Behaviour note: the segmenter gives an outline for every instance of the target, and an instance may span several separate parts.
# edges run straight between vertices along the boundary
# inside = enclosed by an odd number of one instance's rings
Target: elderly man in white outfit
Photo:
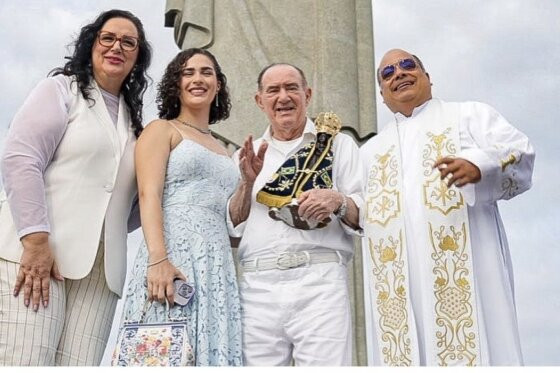
[[[300,217],[322,221],[328,217],[333,220],[326,227],[313,230],[300,230],[268,217],[268,207],[256,202],[256,195],[287,158],[317,138],[313,124],[306,116],[306,110],[311,98],[311,90],[301,69],[289,64],[274,64],[264,68],[259,77],[259,87],[255,98],[258,105],[268,117],[270,124],[261,138],[255,141],[249,136],[243,147],[234,157],[240,166],[242,181],[229,202],[231,235],[241,236],[239,255],[243,273],[240,279],[240,289],[243,313],[243,336],[244,364],[249,365],[289,365],[293,358],[295,365],[351,365],[351,319],[348,292],[346,263],[353,254],[352,235],[358,226],[358,207],[361,203],[361,171],[358,148],[349,136],[339,133],[333,140],[333,189],[313,189],[303,192],[298,199]]]

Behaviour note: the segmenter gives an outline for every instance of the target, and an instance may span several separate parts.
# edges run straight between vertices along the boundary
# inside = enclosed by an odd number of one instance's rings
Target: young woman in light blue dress
[[[190,342],[194,351],[196,366],[225,365],[235,366],[242,365],[241,319],[236,275],[226,223],[226,205],[238,182],[239,172],[223,146],[212,136],[208,125],[227,118],[231,107],[225,76],[213,55],[206,50],[190,49],[179,53],[168,66],[158,89],[158,106],[160,119],[152,122],[146,127],[138,141],[135,156],[143,234],[145,239],[139,250],[133,266],[125,303],[123,321],[139,321],[147,301],[153,303],[144,316],[144,322],[164,322],[167,316],[166,300],[170,304],[169,315],[172,319],[185,318],[188,324]],[[185,307],[174,304],[174,283],[175,278],[180,278],[195,288],[195,296]]]

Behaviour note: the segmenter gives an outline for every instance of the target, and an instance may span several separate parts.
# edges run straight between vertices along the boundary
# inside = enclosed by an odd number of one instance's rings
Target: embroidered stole
[[[419,342],[425,345],[426,365],[480,365],[480,347],[467,208],[463,194],[454,186],[450,188],[441,180],[439,170],[431,168],[435,161],[442,157],[455,155],[460,148],[458,122],[459,107],[454,104],[447,104],[438,110],[431,110],[423,126],[420,146],[401,149],[399,136],[395,122],[377,136],[368,167],[366,191],[366,209],[364,223],[365,238],[364,243],[368,249],[372,272],[367,276],[373,295],[374,328],[377,335],[378,354],[383,364],[392,366],[419,365],[419,344],[410,297],[408,250],[405,226],[404,203],[401,156],[402,152],[415,151],[414,158],[417,182],[414,187],[420,188],[423,199],[416,202],[423,205],[423,215],[408,223],[420,227],[421,237],[407,237],[414,240],[413,249],[420,250],[425,274],[432,277],[423,280],[426,286],[421,293],[430,294],[429,299],[423,298],[424,312],[422,323],[428,320],[424,325],[424,340]]]

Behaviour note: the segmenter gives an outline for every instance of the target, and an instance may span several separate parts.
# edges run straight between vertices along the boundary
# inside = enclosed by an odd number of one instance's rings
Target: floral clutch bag
[[[171,321],[162,323],[151,323],[133,322],[125,323],[120,332],[112,359],[112,366],[195,366],[195,361],[192,347],[189,341],[187,330],[187,323],[184,321]]]

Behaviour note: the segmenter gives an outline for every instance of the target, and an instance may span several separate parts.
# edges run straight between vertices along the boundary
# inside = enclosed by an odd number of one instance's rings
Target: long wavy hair
[[[91,23],[81,28],[80,32],[76,40],[71,44],[74,48],[73,55],[65,58],[69,61],[62,67],[55,68],[48,75],[53,76],[61,74],[75,77],[79,89],[86,100],[92,100],[90,93],[93,76],[92,57],[92,48],[103,25],[109,20],[115,18],[124,18],[130,20],[137,29],[139,38],[138,55],[135,66],[123,82],[121,93],[129,109],[133,128],[137,138],[143,129],[142,122],[143,96],[151,80],[147,73],[152,57],[152,49],[145,36],[145,32],[141,21],[129,11],[114,9],[102,13]]]
[[[213,54],[206,50],[197,48],[192,48],[179,52],[173,60],[168,65],[161,81],[158,85],[158,92],[156,100],[159,112],[159,118],[169,120],[177,118],[180,114],[181,104],[180,100],[181,92],[180,84],[182,75],[182,71],[186,62],[192,57],[197,54],[201,54],[207,57],[212,61],[220,88],[210,107],[209,124],[213,124],[217,122],[228,118],[231,110],[231,103],[227,83],[227,79],[216,59]],[[219,100],[216,106],[216,98]]]

